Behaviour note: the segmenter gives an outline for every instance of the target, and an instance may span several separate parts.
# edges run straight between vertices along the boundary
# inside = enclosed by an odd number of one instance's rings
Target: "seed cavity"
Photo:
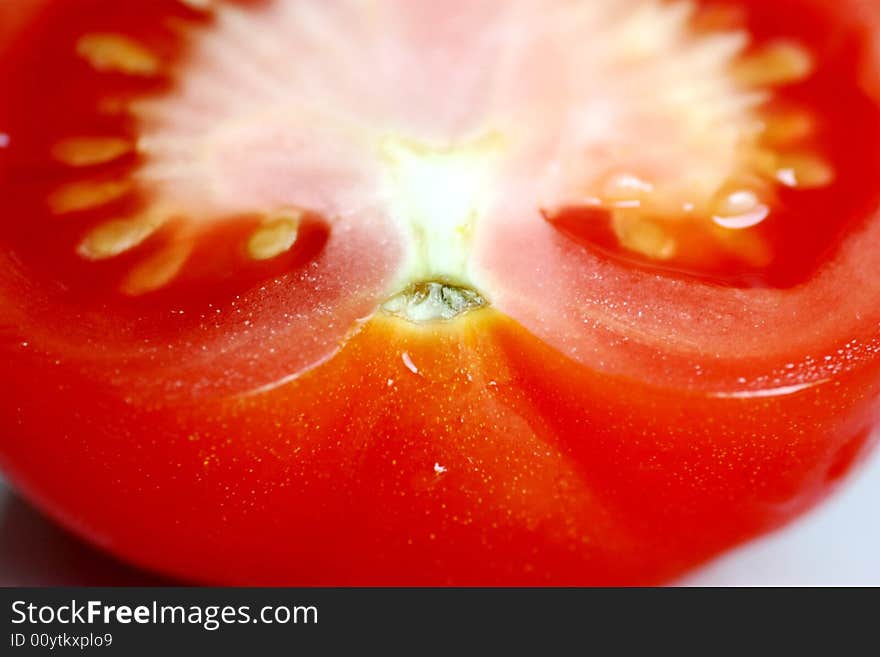
[[[262,261],[273,259],[290,250],[296,242],[303,213],[297,210],[289,210],[265,221],[259,228],[254,231],[248,241],[247,250],[251,258]]]
[[[153,52],[143,45],[123,35],[112,33],[92,33],[80,37],[76,45],[76,51],[78,55],[86,60],[94,69],[100,72],[125,74],[133,76],[150,77],[158,75],[161,70],[161,63],[158,57]]]
[[[485,298],[474,290],[437,281],[430,281],[413,284],[384,303],[382,309],[387,313],[417,323],[452,320],[467,312],[475,310],[487,305]]]
[[[592,117],[596,125],[587,125],[561,148],[561,155],[549,171],[542,213],[551,223],[571,208],[591,209],[581,215],[584,221],[608,221],[620,249],[657,261],[708,262],[716,251],[747,263],[768,262],[772,254],[764,232],[745,235],[769,220],[779,188],[816,189],[832,184],[835,169],[816,151],[816,119],[809,110],[792,103],[774,103],[777,88],[807,80],[815,71],[814,55],[800,43],[782,38],[754,47],[744,26],[746,18],[739,8],[701,8],[690,2],[645,2],[613,31],[614,77],[609,77],[601,93],[615,100],[616,113],[599,107]],[[631,87],[643,88],[647,84],[656,90],[647,98],[631,95]],[[628,137],[640,133],[639,141]]]
[[[165,222],[150,215],[140,217],[112,220],[99,225],[88,233],[78,246],[77,251],[80,256],[88,260],[97,261],[115,257],[140,245],[152,235]]]
[[[120,199],[130,192],[132,187],[131,183],[127,181],[107,180],[109,181],[87,181],[72,183],[61,187],[49,197],[49,206],[54,214],[65,214],[83,211],[103,206]]]
[[[133,149],[131,142],[125,139],[116,137],[72,137],[58,142],[52,149],[52,154],[55,160],[71,167],[89,167],[108,163],[116,160],[130,153]]]

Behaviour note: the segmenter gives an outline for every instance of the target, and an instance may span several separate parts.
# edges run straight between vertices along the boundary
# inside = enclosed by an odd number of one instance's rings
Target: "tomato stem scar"
[[[486,306],[487,302],[483,296],[471,289],[434,281],[413,284],[387,301],[382,306],[384,312],[416,323],[455,319],[463,314]]]

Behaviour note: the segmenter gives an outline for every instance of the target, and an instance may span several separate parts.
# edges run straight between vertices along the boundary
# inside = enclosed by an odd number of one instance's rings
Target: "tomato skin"
[[[863,446],[877,412],[878,372],[874,363],[821,387],[775,398],[719,400],[598,374],[562,357],[495,312],[481,311],[449,325],[425,328],[379,317],[363,328],[336,357],[301,378],[259,394],[155,408],[134,407],[61,365],[37,368],[16,358],[3,382],[1,419],[17,436],[3,445],[4,462],[20,487],[69,526],[138,564],[189,580],[243,584],[638,584],[664,582],[729,546],[778,525],[821,498]]]

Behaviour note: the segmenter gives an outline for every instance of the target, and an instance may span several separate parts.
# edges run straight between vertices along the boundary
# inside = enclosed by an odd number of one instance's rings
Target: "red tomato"
[[[862,453],[880,407],[880,220],[877,10],[866,1],[777,3],[622,0],[597,2],[331,1],[29,0],[0,5],[0,198],[0,349],[5,365],[0,390],[0,464],[23,492],[67,527],[126,560],[185,580],[237,584],[647,584],[667,581],[729,547],[779,526],[821,499]]]

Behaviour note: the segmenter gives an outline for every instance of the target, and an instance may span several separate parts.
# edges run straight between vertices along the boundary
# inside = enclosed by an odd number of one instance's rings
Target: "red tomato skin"
[[[126,402],[101,383],[89,380],[64,363],[35,363],[25,350],[13,350],[0,394],[0,423],[11,430],[2,445],[3,465],[23,491],[64,524],[125,559],[187,581],[235,584],[341,585],[626,585],[664,583],[730,546],[782,524],[823,497],[863,449],[878,410],[878,367],[872,360],[825,385],[774,398],[722,399],[601,375],[564,358],[494,311],[481,311],[448,325],[420,327],[381,317],[364,326],[333,359],[296,380],[256,394],[150,407]]]

